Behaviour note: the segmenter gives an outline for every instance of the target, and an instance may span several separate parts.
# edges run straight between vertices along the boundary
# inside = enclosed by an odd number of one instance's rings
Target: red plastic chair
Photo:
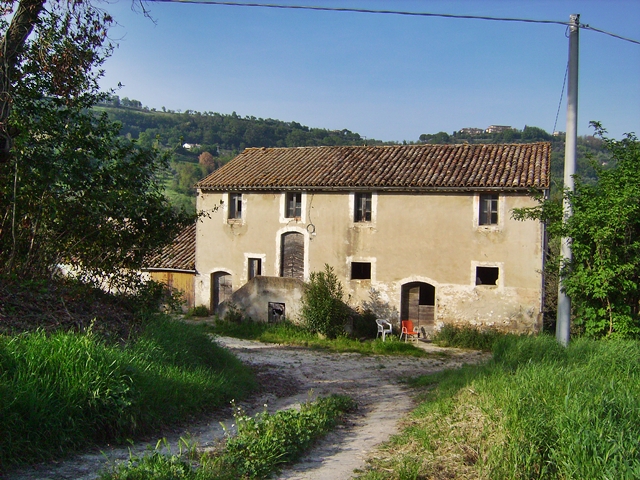
[[[401,321],[401,331],[400,340],[402,340],[402,336],[405,335],[405,343],[409,337],[413,340],[417,340],[419,336],[419,332],[418,328],[413,326],[413,322],[410,320]]]

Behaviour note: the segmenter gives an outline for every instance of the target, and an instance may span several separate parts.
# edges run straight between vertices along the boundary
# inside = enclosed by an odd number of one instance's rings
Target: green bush
[[[345,326],[351,315],[351,309],[342,301],[343,295],[342,285],[335,274],[332,267],[325,265],[325,270],[321,272],[312,272],[303,294],[302,303],[302,316],[305,326],[310,332],[324,335],[329,338],[334,338],[345,333]]]

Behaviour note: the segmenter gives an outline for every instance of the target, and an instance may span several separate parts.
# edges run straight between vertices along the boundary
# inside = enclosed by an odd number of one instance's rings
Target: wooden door
[[[290,232],[282,235],[281,242],[281,266],[280,277],[287,277],[296,278],[300,280],[304,280],[304,237],[302,233]]]

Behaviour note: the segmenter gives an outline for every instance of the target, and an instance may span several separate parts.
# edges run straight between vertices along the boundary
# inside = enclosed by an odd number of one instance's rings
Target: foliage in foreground
[[[91,332],[81,333],[58,332],[48,335],[41,331],[8,337],[0,335],[0,432],[0,471],[13,464],[50,459],[93,444],[123,440],[175,422],[214,406],[223,405],[232,398],[239,398],[253,387],[254,381],[247,369],[232,355],[212,342],[202,328],[159,317],[149,323],[136,341],[124,346],[108,345]]]
[[[640,478],[640,342],[628,340],[596,341],[582,338],[564,348],[550,336],[534,337],[506,337],[495,343],[493,363],[479,367],[470,367],[417,378],[415,385],[428,387],[426,398],[408,422],[403,432],[386,445],[382,454],[361,477],[368,479],[445,478],[526,479],[532,478],[567,479],[601,478],[606,479]]]
[[[163,194],[157,179],[168,166],[167,159],[153,148],[146,148],[131,140],[120,136],[120,124],[112,122],[106,114],[98,115],[89,109],[103,98],[98,83],[103,72],[100,67],[112,51],[107,32],[113,21],[108,13],[88,2],[50,2],[28,1],[20,14],[11,15],[20,2],[9,0],[3,3],[3,16],[0,20],[0,36],[6,49],[11,52],[0,75],[4,81],[0,84],[0,136],[11,149],[7,152],[3,141],[0,148],[0,273],[16,275],[21,278],[48,278],[63,265],[73,269],[75,274],[98,283],[107,277],[112,287],[125,288],[129,286],[127,273],[138,270],[147,254],[162,246],[193,220],[192,216],[174,210]],[[24,45],[13,45],[14,41],[24,38]]]
[[[576,326],[582,328],[586,334],[593,337],[612,336],[636,339],[640,334],[640,167],[640,143],[634,135],[627,135],[621,142],[604,137],[606,131],[596,123],[596,134],[602,138],[606,149],[611,152],[614,168],[607,168],[594,164],[597,179],[595,183],[576,177],[574,192],[565,191],[565,199],[571,204],[573,212],[569,220],[563,221],[562,208],[559,202],[541,199],[540,206],[532,209],[522,209],[515,212],[516,218],[534,218],[547,221],[551,235],[571,238],[573,259],[563,270],[565,288],[573,303]]]
[[[182,455],[163,455],[156,450],[150,455],[140,458],[136,458],[102,475],[103,480],[181,479],[196,480],[215,479],[266,478],[280,469],[282,465],[293,462],[312,446],[314,442],[332,429],[344,414],[355,409],[355,403],[349,397],[336,395],[303,404],[299,410],[291,409],[270,414],[265,411],[253,417],[247,416],[241,408],[234,407],[235,424],[237,428],[237,434],[229,437],[220,451],[198,458],[199,468],[194,468],[188,458]]]
[[[384,343],[381,338],[362,341],[342,335],[333,339],[323,338],[314,333],[310,333],[306,328],[286,321],[273,324],[245,320],[239,323],[222,321],[218,320],[213,330],[218,335],[224,335],[243,339],[256,340],[268,343],[275,343],[308,347],[328,350],[338,352],[350,352],[366,354],[421,356],[428,356],[429,353],[407,342],[400,341],[397,337],[388,335]]]

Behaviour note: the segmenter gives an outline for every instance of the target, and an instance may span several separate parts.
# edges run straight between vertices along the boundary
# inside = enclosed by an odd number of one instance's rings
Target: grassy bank
[[[496,342],[492,364],[480,367],[470,367],[415,379],[415,385],[426,388],[425,398],[408,422],[403,432],[386,445],[379,457],[361,477],[368,479],[467,478],[508,479],[611,479],[640,478],[640,343],[635,341],[597,341],[578,339],[565,349],[551,337],[506,337]]]
[[[148,323],[138,339],[125,345],[109,345],[92,333],[55,333],[48,335],[41,331],[13,336],[0,336],[0,462],[0,471],[14,464],[51,459],[92,444],[120,441],[184,419],[209,408],[222,405],[249,392],[255,384],[250,373],[234,356],[211,342],[203,328],[174,321],[159,315]]]
[[[245,321],[239,322],[217,321],[214,327],[209,327],[215,334],[243,339],[256,340],[267,343],[276,343],[297,346],[301,346],[338,352],[351,352],[364,354],[401,355],[418,357],[429,356],[430,354],[408,342],[402,342],[393,336],[388,336],[384,343],[381,338],[364,340],[355,339],[345,336],[340,336],[335,339],[326,339],[308,331],[303,327],[287,322],[283,322],[272,324],[261,322]]]

